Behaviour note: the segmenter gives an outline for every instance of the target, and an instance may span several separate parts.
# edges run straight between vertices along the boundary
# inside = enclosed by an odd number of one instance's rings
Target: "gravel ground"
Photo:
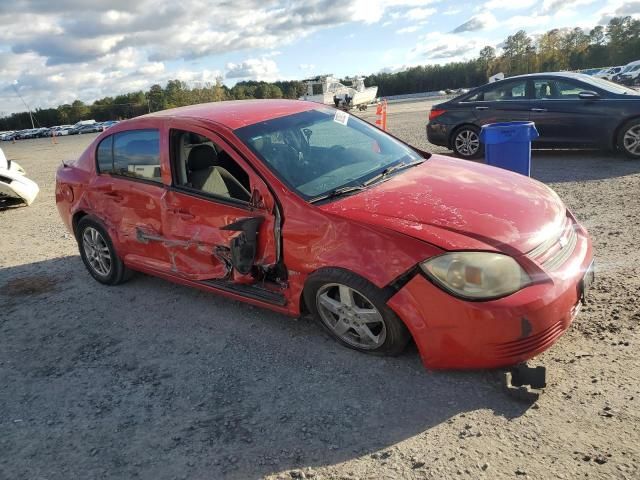
[[[185,478],[193,479],[313,478],[320,479],[525,478],[609,478],[636,479],[640,477],[639,377],[640,265],[640,163],[597,152],[535,152],[532,176],[552,185],[592,234],[597,256],[597,279],[590,301],[567,334],[551,349],[532,363],[548,366],[548,387],[536,403],[521,403],[503,394],[496,372],[425,372],[414,348],[394,359],[369,357],[338,346],[308,319],[297,320],[140,274],[123,286],[110,288],[97,284],[83,268],[74,240],[64,229],[54,204],[54,171],[62,159],[76,157],[94,136],[61,137],[57,146],[44,139],[1,144],[8,157],[18,161],[42,189],[34,205],[0,212],[0,479]],[[424,130],[429,102],[389,104],[389,131],[426,150],[439,150],[425,143]]]

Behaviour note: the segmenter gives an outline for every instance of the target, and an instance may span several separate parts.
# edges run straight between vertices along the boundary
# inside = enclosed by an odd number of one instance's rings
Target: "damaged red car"
[[[80,255],[90,274],[99,282],[112,286],[126,280],[135,270],[295,316],[308,312],[339,342],[354,349],[375,354],[398,354],[413,339],[427,368],[480,368],[509,366],[528,359],[551,346],[570,325],[592,280],[592,245],[587,233],[551,188],[529,178],[500,169],[422,152],[350,114],[314,103],[282,100],[260,100],[197,105],[154,113],[122,122],[99,135],[78,160],[62,165],[57,172],[56,199],[60,215],[79,243]]]

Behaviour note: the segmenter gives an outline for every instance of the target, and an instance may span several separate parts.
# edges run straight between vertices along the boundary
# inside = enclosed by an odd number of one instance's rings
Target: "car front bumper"
[[[411,332],[425,366],[430,369],[470,369],[506,367],[525,361],[549,348],[568,328],[581,308],[581,282],[592,261],[592,250],[590,238],[583,231],[572,255],[559,272],[555,272],[547,282],[532,285],[504,298],[488,301],[475,302],[458,299],[443,291],[419,272],[388,301],[388,305],[402,318]]]

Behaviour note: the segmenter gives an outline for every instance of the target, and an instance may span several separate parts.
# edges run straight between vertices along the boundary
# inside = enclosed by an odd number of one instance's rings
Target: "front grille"
[[[552,271],[561,267],[570,257],[574,251],[577,243],[578,238],[575,225],[569,216],[567,216],[558,231],[547,240],[526,254],[529,258],[535,261],[547,270]]]
[[[554,343],[557,338],[561,336],[564,331],[563,323],[559,321],[538,333],[524,338],[508,342],[497,344],[495,346],[496,355],[501,358],[507,358],[521,356],[529,354],[530,352],[542,350]]]

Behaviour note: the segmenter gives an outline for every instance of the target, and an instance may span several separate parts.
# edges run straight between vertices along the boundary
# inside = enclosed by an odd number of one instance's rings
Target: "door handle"
[[[487,106],[476,106],[475,109],[478,110],[487,110],[490,108]]]
[[[183,209],[168,209],[167,211],[171,214],[180,217],[181,219],[188,220],[195,218],[195,216],[188,211]]]
[[[547,112],[547,109],[545,108],[531,108],[531,111],[534,112]]]

